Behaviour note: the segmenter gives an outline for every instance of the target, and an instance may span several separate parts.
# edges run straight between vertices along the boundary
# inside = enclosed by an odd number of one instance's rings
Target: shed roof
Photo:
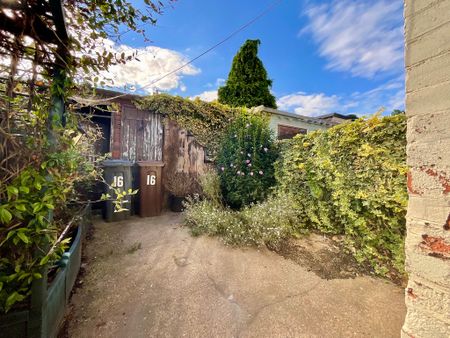
[[[355,118],[352,116],[346,115],[334,112],[332,113],[326,114],[318,116],[317,118],[322,119],[326,119],[336,117],[336,118],[345,119],[349,119],[353,120]]]
[[[308,123],[330,127],[334,126],[335,124],[326,121],[319,118],[311,117],[283,111],[263,106],[259,106],[254,108],[254,111],[261,112],[266,112],[271,114],[278,115],[295,119]]]

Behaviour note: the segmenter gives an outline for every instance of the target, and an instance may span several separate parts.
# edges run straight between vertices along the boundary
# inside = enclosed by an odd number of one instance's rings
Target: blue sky
[[[273,83],[272,91],[276,98],[280,109],[312,116],[333,112],[367,115],[375,112],[381,107],[385,107],[387,113],[404,107],[403,34],[403,0],[336,1],[302,0],[284,0],[254,24],[180,72],[144,90],[139,88],[196,56],[260,13],[272,4],[273,0],[248,1],[242,0],[178,0],[173,6],[165,9],[156,26],[147,26],[146,31],[151,43],[134,33],[124,34],[120,42],[108,41],[110,48],[122,51],[138,50],[138,61],[111,69],[111,73],[116,80],[115,85],[121,88],[135,88],[141,93],[157,90],[188,97],[200,97],[206,100],[215,99],[217,89],[227,77],[233,57],[245,39],[261,39],[259,54]],[[138,6],[142,1],[134,1]]]

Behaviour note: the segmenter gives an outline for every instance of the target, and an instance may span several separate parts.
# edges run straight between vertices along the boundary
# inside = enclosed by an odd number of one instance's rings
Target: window
[[[289,139],[293,137],[298,134],[306,134],[307,130],[303,128],[301,128],[290,126],[282,125],[278,125],[278,139],[280,140],[285,139]]]

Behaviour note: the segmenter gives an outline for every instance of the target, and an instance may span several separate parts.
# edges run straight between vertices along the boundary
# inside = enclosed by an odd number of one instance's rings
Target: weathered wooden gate
[[[120,130],[121,134],[120,153],[120,158],[126,160],[133,162],[142,161],[162,161],[163,157],[164,129],[162,121],[163,118],[161,114],[154,113],[137,109],[133,104],[122,103],[121,124]]]

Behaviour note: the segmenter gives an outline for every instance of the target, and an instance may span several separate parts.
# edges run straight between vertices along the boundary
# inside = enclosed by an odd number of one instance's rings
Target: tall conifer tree
[[[268,75],[261,60],[257,56],[260,40],[247,40],[241,47],[233,60],[231,69],[225,85],[218,90],[218,98],[219,102],[225,104],[236,107],[243,106],[248,108],[263,105],[267,107],[276,108],[275,97],[269,92],[272,84],[272,80],[268,79]]]

